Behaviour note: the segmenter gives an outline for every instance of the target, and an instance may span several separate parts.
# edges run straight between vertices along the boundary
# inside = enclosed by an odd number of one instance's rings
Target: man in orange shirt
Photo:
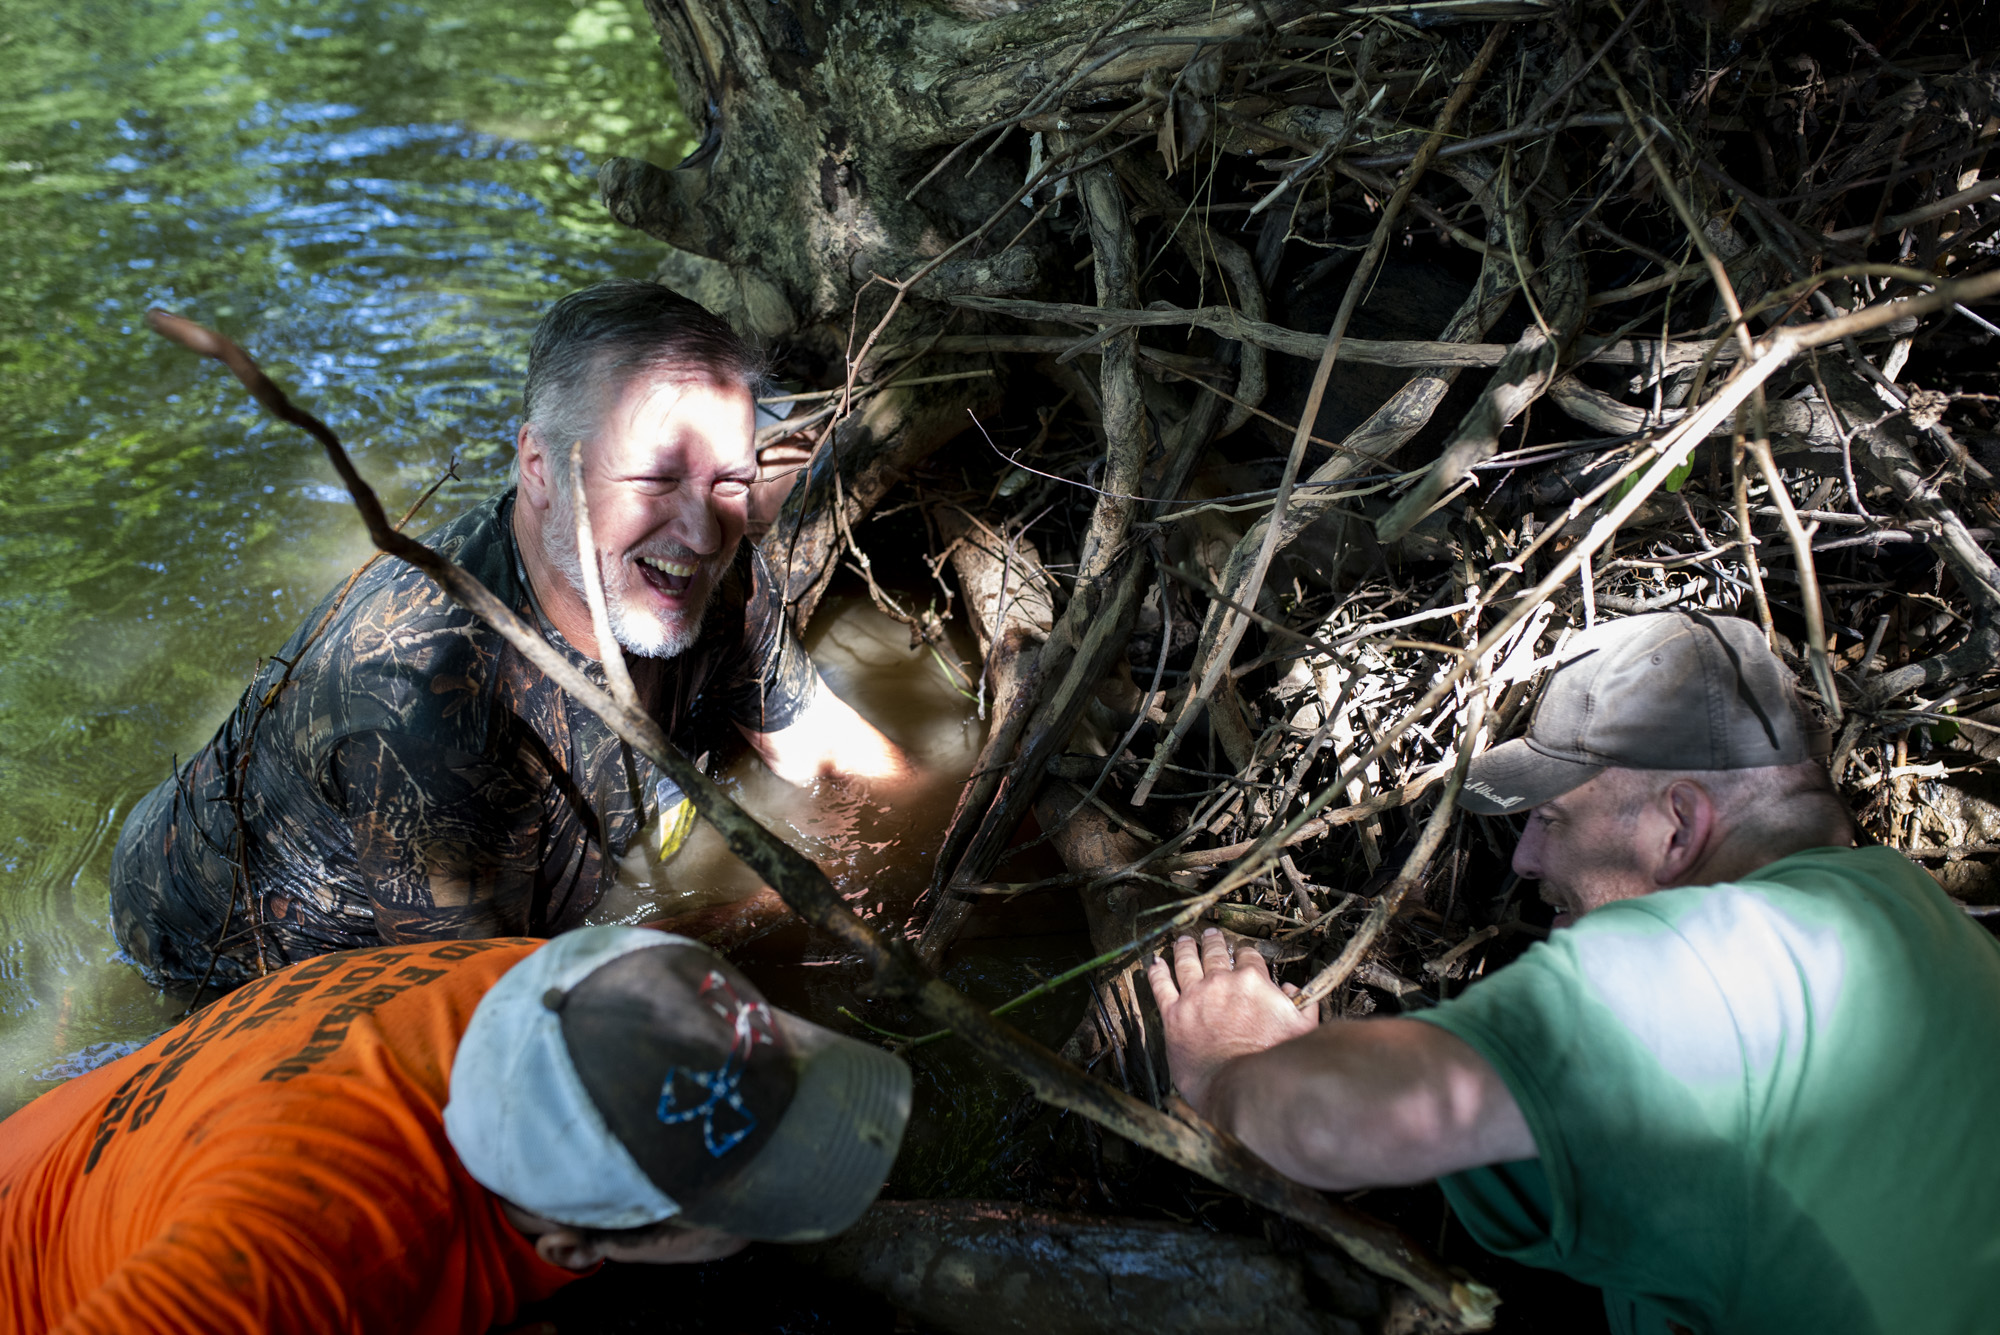
[[[895,1155],[909,1109],[910,1073],[899,1059],[770,1007],[737,971],[703,946],[656,932],[604,926],[551,939],[424,943],[320,956],[232,992],[138,1052],[51,1092],[0,1125],[0,1329],[9,1332],[483,1332],[607,1259],[672,1263],[723,1257],[751,1240],[805,1240],[840,1232],[872,1201]]]

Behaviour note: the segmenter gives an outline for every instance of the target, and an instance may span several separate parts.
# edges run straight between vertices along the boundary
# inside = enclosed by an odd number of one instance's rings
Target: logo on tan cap
[[[1462,794],[1473,794],[1483,798],[1489,803],[1503,812],[1509,811],[1524,800],[1520,795],[1509,796],[1501,794],[1484,781],[1468,781],[1462,789]]]

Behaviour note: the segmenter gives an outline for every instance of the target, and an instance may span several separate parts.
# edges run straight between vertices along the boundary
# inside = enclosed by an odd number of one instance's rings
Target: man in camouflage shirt
[[[259,673],[211,743],[133,809],[114,853],[111,906],[118,939],[154,982],[237,982],[322,952],[423,940],[555,933],[579,925],[643,834],[653,856],[671,851],[691,821],[672,782],[419,571],[385,558],[329,596]],[[570,442],[582,440],[584,481],[614,639],[624,648],[640,698],[687,755],[715,750],[733,725],[779,776],[802,785],[825,775],[892,780],[907,769],[902,752],[819,682],[760,551],[742,542],[757,468],[753,427],[757,359],[717,318],[656,284],[624,281],[589,287],[558,302],[534,334],[517,455],[518,482],[426,538],[529,620],[594,681],[605,680],[582,583],[569,470]]]

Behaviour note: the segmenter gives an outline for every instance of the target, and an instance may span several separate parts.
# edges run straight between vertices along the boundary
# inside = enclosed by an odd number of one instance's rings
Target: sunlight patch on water
[[[954,802],[982,742],[984,725],[924,647],[910,648],[908,631],[862,598],[834,596],[826,598],[804,638],[827,685],[907,751],[924,776],[920,788],[885,810],[834,785],[798,788],[772,775],[753,754],[744,753],[718,777],[722,787],[757,819],[814,860],[861,913],[899,931],[912,902],[925,885]],[[701,824],[678,853],[647,880],[625,880],[610,892],[591,915],[592,921],[633,923],[748,898],[763,886],[760,878],[732,855],[712,828]]]

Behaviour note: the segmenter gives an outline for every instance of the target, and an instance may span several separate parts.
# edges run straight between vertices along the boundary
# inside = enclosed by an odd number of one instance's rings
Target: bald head
[[[1558,924],[1608,902],[1677,886],[1711,884],[1735,880],[1779,858],[1813,847],[1852,845],[1855,836],[1851,817],[1820,763],[1810,762],[1748,769],[1684,771],[1612,768],[1532,810],[1514,859],[1514,870],[1524,878],[1541,881],[1543,897],[1563,912]]]

